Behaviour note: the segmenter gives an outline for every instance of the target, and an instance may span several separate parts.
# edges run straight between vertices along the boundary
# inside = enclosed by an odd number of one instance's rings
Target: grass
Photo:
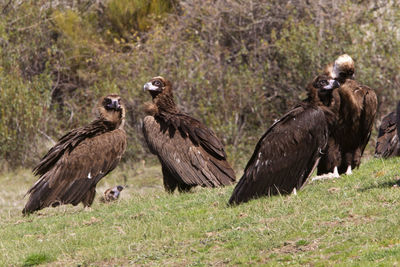
[[[23,170],[0,175],[0,262],[5,265],[28,266],[38,265],[83,266],[107,266],[156,265],[161,266],[249,265],[313,265],[317,266],[338,265],[371,266],[400,265],[400,219],[399,212],[400,187],[393,186],[400,183],[400,157],[387,160],[374,159],[365,163],[349,177],[311,183],[296,195],[263,198],[235,207],[227,207],[226,203],[234,186],[218,189],[197,188],[193,193],[168,195],[163,191],[160,167],[139,165],[117,169],[98,186],[98,192],[117,184],[128,184],[119,201],[111,204],[104,204],[98,201],[90,209],[68,206],[45,209],[34,215],[23,217],[20,212],[26,200],[22,196],[35,179],[29,171]]]

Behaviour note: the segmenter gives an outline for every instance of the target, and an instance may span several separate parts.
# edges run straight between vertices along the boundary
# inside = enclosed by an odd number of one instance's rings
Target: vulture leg
[[[95,187],[92,187],[86,194],[84,198],[83,197],[82,202],[84,206],[85,207],[90,207],[92,204],[94,200],[96,192]]]
[[[169,193],[173,193],[176,188],[178,185],[178,183],[174,177],[170,173],[166,168],[162,167],[163,178],[163,182],[165,190]]]
[[[351,165],[348,165],[348,167],[345,174],[347,175],[351,175],[352,173],[352,169]]]
[[[353,153],[349,152],[345,153],[345,161],[344,163],[346,164],[342,164],[342,168],[347,168],[345,172],[346,175],[351,175],[352,173],[352,165],[354,156]]]

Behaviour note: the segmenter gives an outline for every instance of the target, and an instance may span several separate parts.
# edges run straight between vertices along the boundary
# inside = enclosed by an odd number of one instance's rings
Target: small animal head
[[[105,120],[116,124],[116,127],[120,127],[123,126],[124,121],[125,117],[125,108],[119,95],[115,94],[111,94],[104,97],[100,98],[97,108],[99,117],[105,119]]]
[[[113,201],[118,199],[121,191],[123,190],[123,186],[119,185],[118,186],[111,188],[107,189],[104,193],[103,202],[108,202]]]
[[[353,59],[348,55],[347,54],[343,54],[336,59],[332,67],[330,72],[330,76],[335,79],[342,83],[347,79],[353,79],[355,70],[354,63]]]

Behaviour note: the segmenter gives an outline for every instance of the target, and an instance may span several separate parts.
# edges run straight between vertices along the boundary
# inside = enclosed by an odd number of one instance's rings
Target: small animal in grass
[[[114,201],[118,199],[122,190],[124,189],[124,187],[120,185],[119,185],[112,188],[107,189],[104,193],[104,194],[100,199],[101,202],[105,203]]]

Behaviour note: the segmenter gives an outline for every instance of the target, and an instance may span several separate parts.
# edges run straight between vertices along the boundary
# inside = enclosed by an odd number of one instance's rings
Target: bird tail
[[[29,198],[22,212],[25,215],[32,213],[43,208],[44,208],[44,201],[51,192],[48,182],[43,180],[39,180],[28,192],[27,194],[30,194]]]

